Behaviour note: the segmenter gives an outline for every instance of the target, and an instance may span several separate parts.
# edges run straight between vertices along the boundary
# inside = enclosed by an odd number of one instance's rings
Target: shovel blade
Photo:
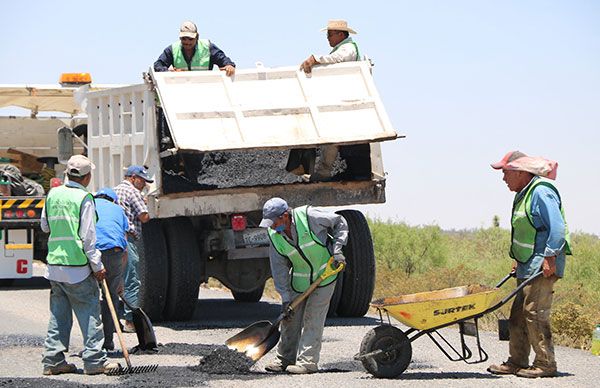
[[[229,348],[237,350],[239,352],[243,353],[254,361],[258,360],[274,347],[280,339],[280,333],[278,329],[274,327],[270,321],[259,321],[249,326],[237,334],[228,339],[225,343]]]

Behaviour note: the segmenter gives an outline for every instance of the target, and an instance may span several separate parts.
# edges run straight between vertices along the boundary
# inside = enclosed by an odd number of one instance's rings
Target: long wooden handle
[[[128,367],[131,368],[131,365],[128,351],[125,344],[118,319],[108,287],[105,279],[103,279],[102,284],[104,291],[105,296],[107,301],[115,327],[118,337],[123,353],[125,359]]]

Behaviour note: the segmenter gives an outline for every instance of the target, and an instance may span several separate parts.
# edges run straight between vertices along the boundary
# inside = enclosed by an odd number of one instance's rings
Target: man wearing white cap
[[[347,21],[343,20],[329,20],[327,26],[321,30],[327,32],[327,39],[333,50],[327,55],[316,55],[312,54],[300,65],[301,69],[307,73],[311,73],[312,67],[318,64],[327,64],[361,60],[357,44],[352,39],[348,34],[356,34],[356,31],[349,27]]]
[[[303,206],[294,209],[290,208],[285,200],[275,197],[264,203],[263,210],[263,218],[259,226],[267,228],[271,244],[269,253],[272,276],[276,288],[282,299],[282,310],[286,311],[291,301],[305,291],[323,272],[332,255],[336,263],[344,263],[345,259],[342,250],[348,239],[348,226],[346,220],[340,215],[318,208]],[[291,317],[281,322],[281,336],[277,351],[277,360],[264,368],[271,372],[285,372],[297,374],[317,373],[324,323],[338,275],[325,279],[313,293],[295,309]]]
[[[510,190],[516,193],[514,201],[511,222],[512,229],[509,256],[516,260],[516,276],[518,285],[542,270],[542,276],[531,281],[516,296],[511,309],[509,324],[510,338],[508,360],[500,365],[491,365],[487,370],[494,374],[512,374],[526,378],[552,377],[557,375],[557,370],[549,318],[551,309],[554,283],[564,275],[565,263],[565,255],[571,255],[570,239],[559,192],[551,181],[556,178],[557,163],[540,157],[530,157],[519,151],[511,151],[505,155],[503,159],[491,165],[495,169],[501,169],[504,175],[503,179]],[[529,355],[532,347],[536,355],[533,362],[529,367]]]
[[[187,71],[210,70],[216,65],[221,69],[225,71],[227,76],[232,76],[235,72],[235,63],[220,49],[213,43],[207,39],[200,39],[196,25],[190,21],[184,21],[180,27],[179,40],[166,48],[154,64],[154,70],[159,72],[166,71]]]
[[[75,365],[66,362],[64,352],[68,351],[72,321],[72,313],[76,316],[82,332],[84,349],[82,353],[85,374],[100,374],[119,366],[107,361],[106,354],[102,347],[104,340],[102,322],[100,318],[99,293],[98,281],[105,279],[106,272],[101,261],[101,253],[96,248],[96,212],[93,198],[86,188],[91,179],[91,171],[96,166],[84,155],[75,155],[68,160],[66,171],[69,181],[64,185],[53,188],[49,191],[41,217],[41,228],[44,232],[49,233],[46,277],[50,282],[50,318],[42,362],[44,375],[53,375],[65,373],[74,373],[78,370]]]

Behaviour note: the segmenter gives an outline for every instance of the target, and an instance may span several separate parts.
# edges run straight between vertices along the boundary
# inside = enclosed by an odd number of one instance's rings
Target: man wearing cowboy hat
[[[183,71],[212,70],[213,66],[217,65],[220,69],[225,71],[227,76],[232,76],[235,72],[235,63],[220,49],[213,43],[207,39],[199,39],[199,36],[196,25],[190,21],[184,21],[180,28],[179,40],[166,48],[154,64],[154,70],[159,72],[168,71]]]
[[[349,27],[347,21],[343,20],[329,20],[327,26],[321,30],[327,32],[327,38],[329,45],[333,48],[329,55],[317,55],[311,54],[300,66],[305,73],[311,73],[312,67],[318,64],[327,64],[354,61],[360,60],[359,51],[357,45],[348,34],[356,34],[356,31]]]
[[[348,34],[356,34],[355,30],[349,27],[347,21],[343,20],[329,20],[327,26],[321,30],[327,32],[327,38],[329,45],[333,48],[329,55],[316,55],[312,54],[300,65],[300,69],[309,75],[312,71],[312,67],[319,64],[328,64],[344,62],[356,61],[360,60],[359,50],[357,45]],[[286,170],[311,181],[327,181],[331,179],[334,163],[337,158],[339,147],[335,145],[326,145],[320,147],[320,158],[316,159],[316,149],[292,149],[289,156]]]
[[[551,308],[554,282],[563,276],[565,267],[565,255],[571,255],[569,235],[559,192],[550,180],[556,178],[557,163],[540,157],[530,157],[519,151],[513,151],[506,154],[502,160],[491,165],[495,169],[502,169],[505,181],[510,191],[517,193],[513,203],[511,243],[509,254],[516,262],[516,276],[518,285],[541,270],[543,275],[528,283],[516,296],[511,309],[509,324],[510,338],[508,360],[500,365],[491,365],[487,370],[494,374],[513,374],[518,376],[532,378],[557,376],[557,369],[549,319]],[[529,354],[532,347],[536,355],[533,362],[529,367]]]

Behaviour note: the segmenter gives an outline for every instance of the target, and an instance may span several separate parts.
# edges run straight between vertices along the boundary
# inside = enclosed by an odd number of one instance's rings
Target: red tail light
[[[25,214],[23,210],[19,209],[20,210],[16,210],[16,213],[15,211],[16,218],[23,218]]]
[[[12,218],[13,216],[13,212],[11,210],[7,210],[3,212],[3,218],[7,218],[5,219]]]
[[[243,215],[234,215],[231,217],[231,221],[232,229],[235,231],[242,231],[246,229],[247,225],[247,220],[245,216]]]

